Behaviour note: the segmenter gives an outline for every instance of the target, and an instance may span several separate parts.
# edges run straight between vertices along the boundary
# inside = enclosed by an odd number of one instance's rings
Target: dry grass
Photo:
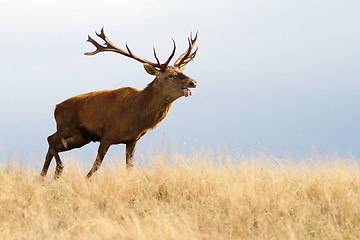
[[[0,239],[187,239],[360,239],[360,174],[359,165],[346,159],[340,160],[335,158],[329,163],[316,162],[304,164],[296,163],[280,164],[280,160],[267,156],[243,159],[237,164],[208,162],[201,155],[189,157],[174,155],[172,164],[164,164],[164,156],[160,155],[151,167],[138,167],[129,173],[121,166],[105,166],[90,180],[86,180],[84,176],[87,169],[79,168],[65,160],[65,172],[57,182],[50,177],[43,179],[37,178],[37,172],[32,168],[6,164],[0,168]]]

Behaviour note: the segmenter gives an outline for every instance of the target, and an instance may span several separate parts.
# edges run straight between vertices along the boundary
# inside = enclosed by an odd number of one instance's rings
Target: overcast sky
[[[152,47],[155,46],[161,59],[166,59],[172,48],[171,38],[175,39],[178,46],[178,55],[187,48],[186,39],[190,32],[199,31],[198,54],[195,60],[190,63],[185,73],[198,81],[198,87],[194,97],[178,99],[168,116],[157,129],[147,134],[139,141],[137,155],[159,150],[170,146],[180,151],[201,147],[216,149],[224,147],[246,154],[263,151],[282,156],[288,154],[296,156],[308,155],[315,149],[323,155],[337,152],[341,155],[351,154],[360,159],[360,1],[314,0],[289,1],[254,0],[192,1],[146,0],[118,1],[68,0],[57,1],[47,0],[0,0],[0,44],[0,160],[15,155],[41,163],[47,150],[46,138],[56,130],[52,112],[56,104],[72,96],[91,91],[118,88],[128,86],[143,88],[153,79],[138,62],[114,53],[103,53],[93,56],[83,56],[84,52],[93,50],[93,46],[86,41],[88,33],[92,36],[104,26],[107,35],[117,46],[124,47],[126,41],[134,53],[153,61]],[[97,144],[90,144],[94,146],[72,151],[80,156],[95,156]],[[123,154],[123,146],[112,146],[112,154]]]

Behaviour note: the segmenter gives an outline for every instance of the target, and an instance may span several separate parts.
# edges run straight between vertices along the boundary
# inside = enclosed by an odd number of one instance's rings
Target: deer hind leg
[[[60,136],[64,134],[61,134],[57,132],[56,133],[48,137],[49,147],[49,149],[45,160],[43,169],[41,173],[41,176],[45,176],[47,172],[49,166],[53,157],[55,157],[56,163],[56,168],[54,178],[58,178],[61,174],[63,170],[63,164],[58,153],[61,152],[70,150],[76,148],[78,148],[89,143],[90,141],[84,138],[81,132],[76,132],[73,136],[66,138]]]
[[[46,175],[51,162],[53,157],[55,157],[57,164],[56,169],[57,173],[60,173],[60,175],[63,168],[63,165],[56,149],[56,141],[58,134],[57,132],[52,135],[48,137],[49,148],[45,158],[44,164],[41,172],[41,176],[45,176]]]
[[[66,138],[61,138],[60,142],[57,143],[56,149],[60,152],[67,151],[71,150],[75,148],[79,148],[91,142],[90,141],[90,140],[84,138],[82,134],[81,133],[77,133],[72,136],[65,139]]]
[[[107,141],[104,141],[102,140],[99,147],[97,156],[95,161],[91,169],[87,175],[88,178],[90,178],[99,168],[102,162],[104,157],[108,150],[111,144]]]
[[[56,146],[57,152],[59,152],[68,151],[73,149],[75,148],[79,148],[89,143],[91,141],[86,139],[85,139],[82,134],[78,133],[66,139],[62,138],[61,139],[59,143],[57,143],[57,148]],[[57,162],[54,178],[58,178],[61,174],[63,170],[63,165],[59,157],[57,159],[55,154],[56,164]],[[57,154],[57,156],[59,156],[58,153]]]
[[[50,148],[49,148],[47,153],[43,167],[41,172],[41,176],[46,176],[49,166],[53,157],[52,153],[51,152]]]
[[[45,167],[49,165],[53,156],[55,158],[56,162],[56,168],[54,178],[58,178],[61,174],[63,170],[63,164],[58,153],[60,150],[58,146],[59,146],[59,141],[60,143],[62,138],[58,131],[56,133],[48,137],[49,149],[44,165]]]

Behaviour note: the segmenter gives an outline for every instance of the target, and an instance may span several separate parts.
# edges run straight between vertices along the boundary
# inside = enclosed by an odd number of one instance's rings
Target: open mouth
[[[182,88],[182,90],[184,94],[185,97],[188,97],[193,95],[193,91],[186,87],[184,88]]]

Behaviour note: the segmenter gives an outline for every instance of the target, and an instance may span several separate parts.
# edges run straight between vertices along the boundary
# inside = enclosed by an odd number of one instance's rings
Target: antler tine
[[[158,64],[161,65],[161,64],[157,56],[156,52],[155,47],[153,47],[153,51],[155,59],[156,59]]]
[[[190,43],[193,45],[195,45],[198,37],[198,31],[197,31],[193,40],[192,36],[192,32],[190,33],[190,37],[187,39],[192,42]]]
[[[126,44],[125,43],[126,47],[126,48],[128,52],[128,54],[132,57],[137,57],[134,55],[133,54],[128,46],[127,41]]]
[[[171,54],[167,60],[167,61],[162,65],[166,67],[169,63],[173,57],[175,53],[176,49],[176,44],[174,40],[175,39],[172,39],[173,43],[173,50]]]
[[[108,40],[104,32],[104,27],[102,27],[100,33],[100,34],[95,31],[95,34],[99,37],[105,41],[105,43],[107,43],[107,39]]]
[[[92,52],[87,52],[83,54],[87,55],[93,55],[101,51],[102,46],[93,39],[88,35],[88,39],[87,41],[93,44],[96,48],[96,50]]]
[[[195,57],[197,53],[198,49],[197,47],[196,49],[193,53],[188,56],[188,58],[187,58],[183,61],[181,65],[184,66],[185,66],[191,61],[195,58]]]
[[[92,52],[87,52],[83,54],[88,55],[94,55],[99,52],[106,51],[114,51],[116,50],[116,46],[112,44],[110,40],[108,39],[107,38],[104,32],[104,28],[102,28],[100,34],[96,32],[94,33],[103,40],[104,40],[105,44],[105,46],[104,46],[100,44],[88,35],[88,39],[87,41],[92,43],[96,48],[96,50]]]
[[[194,38],[192,37],[192,33],[190,33],[190,35],[188,38],[189,47],[188,47],[187,51],[180,55],[180,56],[175,62],[174,66],[181,68],[185,67],[196,55],[198,48],[193,52],[192,51],[196,43],[198,36],[198,32],[196,32],[196,34]]]

